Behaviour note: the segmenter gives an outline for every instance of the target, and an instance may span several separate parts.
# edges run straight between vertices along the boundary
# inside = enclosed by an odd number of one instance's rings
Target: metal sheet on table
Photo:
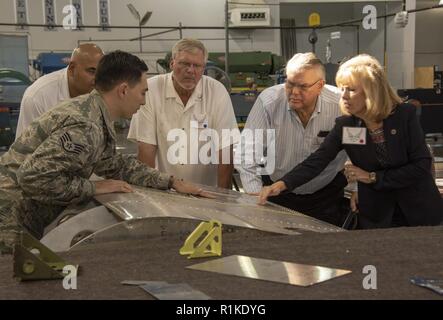
[[[117,224],[122,221],[103,206],[99,206],[80,213],[59,225],[47,233],[40,241],[51,250],[55,252],[62,252],[67,251],[76,243],[80,241],[89,235],[94,234],[98,231],[102,230]]]
[[[139,240],[148,240],[155,239],[155,241],[162,241],[172,237],[179,237],[184,241],[195,229],[201,222],[195,219],[171,217],[152,217],[141,219],[135,219],[121,222],[100,230],[92,234],[78,242],[68,250],[74,250],[78,248],[92,244],[102,243],[112,241]],[[235,235],[239,239],[244,239],[250,237],[258,238],[273,235],[271,233],[255,229],[224,225],[223,224],[222,229],[223,234]]]
[[[257,198],[246,194],[224,189],[206,186],[200,186],[214,195],[215,199],[202,198],[180,194],[170,191],[164,191],[148,188],[134,187],[134,193],[114,194],[107,194],[94,197],[122,219],[127,220],[154,217],[174,217],[201,220],[217,219],[223,224],[255,229],[282,234],[300,234],[296,231],[305,230],[317,232],[339,232],[344,230],[340,228],[288,209],[270,203],[265,206],[256,205]]]
[[[141,288],[153,296],[160,300],[208,300],[211,298],[209,296],[202,292],[193,288],[189,284],[183,283],[173,284],[165,283],[161,284],[157,283],[149,283],[139,286]]]
[[[234,255],[186,267],[190,269],[212,272],[243,277],[301,286],[308,286],[325,281],[351,273],[350,270],[337,269],[319,266],[314,266],[274,260],[263,259],[237,255]]]

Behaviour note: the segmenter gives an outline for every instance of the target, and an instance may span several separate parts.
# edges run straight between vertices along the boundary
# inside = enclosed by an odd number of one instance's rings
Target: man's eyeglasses
[[[178,64],[181,68],[189,68],[193,67],[194,69],[199,71],[203,69],[206,66],[199,64],[195,64],[182,61],[179,61]]]
[[[301,91],[305,92],[307,91],[321,80],[323,79],[318,79],[318,80],[311,84],[300,84],[294,83],[288,80],[286,80],[286,88],[289,90],[294,90],[292,89],[297,88]]]

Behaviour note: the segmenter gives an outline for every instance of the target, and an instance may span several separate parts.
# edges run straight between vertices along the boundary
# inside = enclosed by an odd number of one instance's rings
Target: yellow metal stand
[[[61,279],[65,277],[63,269],[68,263],[66,262],[36,239],[29,234],[24,232],[21,232],[19,243],[15,244],[13,256],[14,256],[13,266],[14,278],[20,281],[33,280],[38,280]],[[78,265],[75,266],[78,270]]]
[[[195,258],[204,257],[221,256],[222,246],[222,242],[221,223],[212,219],[211,221],[207,222],[203,222],[189,235],[180,251],[180,255],[188,255],[188,259]]]

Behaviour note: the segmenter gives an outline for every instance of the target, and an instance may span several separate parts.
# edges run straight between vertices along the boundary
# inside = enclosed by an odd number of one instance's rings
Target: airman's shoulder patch
[[[79,155],[84,151],[85,151],[86,147],[84,145],[77,143],[73,142],[71,137],[69,133],[65,132],[60,138],[60,141],[62,146],[65,151]]]

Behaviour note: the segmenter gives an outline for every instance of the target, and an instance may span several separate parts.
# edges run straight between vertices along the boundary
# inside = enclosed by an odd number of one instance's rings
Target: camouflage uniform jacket
[[[119,179],[135,185],[167,189],[170,177],[139,162],[134,156],[117,154],[114,128],[104,101],[96,90],[90,93],[64,102],[43,115],[31,124],[0,159],[0,241],[1,239],[1,226],[13,222],[15,216],[19,225],[26,227],[34,236],[41,237],[45,227],[56,218],[67,205],[90,200],[95,192],[95,184],[88,179],[92,173],[110,179]]]

